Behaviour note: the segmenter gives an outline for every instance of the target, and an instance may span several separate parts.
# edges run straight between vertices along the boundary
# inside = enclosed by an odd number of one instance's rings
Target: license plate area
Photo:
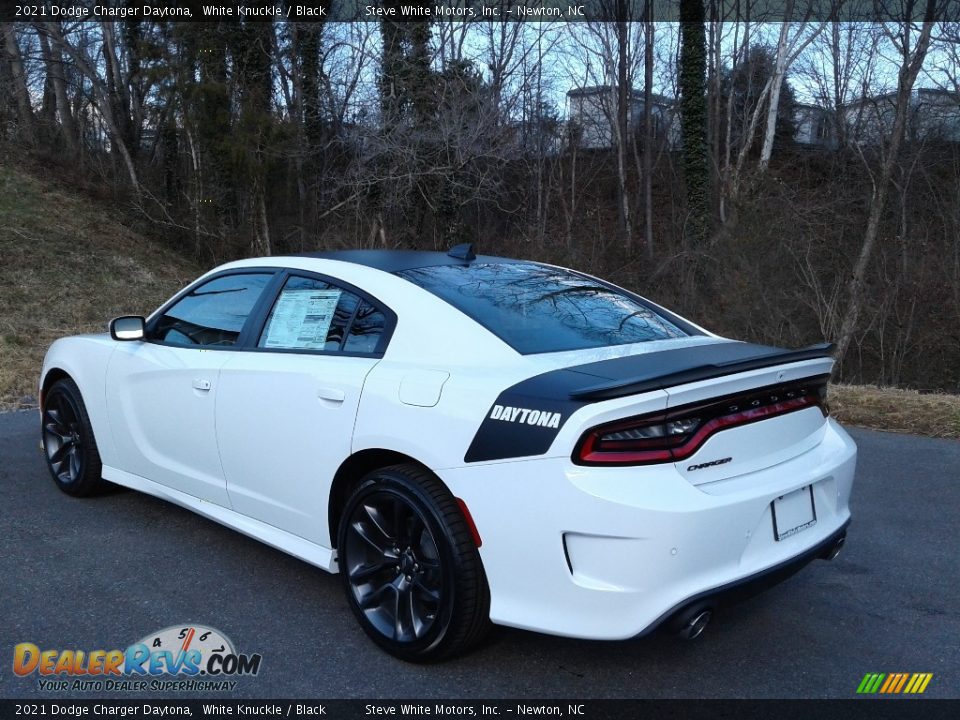
[[[771,504],[774,537],[776,541],[781,541],[815,525],[817,521],[813,489],[813,485],[809,485],[774,499]]]

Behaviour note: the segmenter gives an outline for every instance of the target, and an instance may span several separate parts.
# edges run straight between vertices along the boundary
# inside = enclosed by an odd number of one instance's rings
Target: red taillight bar
[[[701,425],[689,436],[648,438],[631,441],[608,441],[607,445],[615,445],[610,449],[600,449],[601,436],[619,430],[662,424],[672,418],[696,416],[698,412],[695,407],[682,415],[661,414],[600,426],[587,432],[578,444],[573,455],[574,463],[588,465],[643,465],[683,460],[695,453],[709,437],[722,430],[747,424],[809,407],[819,407],[823,410],[823,401],[819,395],[809,394],[802,397],[780,401],[754,408],[718,416],[708,420]]]

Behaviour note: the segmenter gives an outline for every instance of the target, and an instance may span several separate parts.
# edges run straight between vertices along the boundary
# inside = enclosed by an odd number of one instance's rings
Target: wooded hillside
[[[950,106],[960,129],[960,24],[945,21],[945,0],[882,7],[885,23],[750,23],[750,3],[681,2],[682,25],[645,22],[646,3],[608,0],[615,23],[314,22],[54,21],[0,24],[0,153],[35,160],[109,193],[123,217],[204,266],[240,256],[345,247],[409,247],[439,249],[470,240],[486,253],[521,256],[573,266],[630,287],[724,335],[796,347],[826,339],[840,343],[842,380],[960,392],[960,137],[950,135]],[[572,118],[566,92],[593,87],[609,141],[587,144],[582,119]],[[938,133],[924,123],[918,88],[938,91],[948,111]],[[800,140],[796,124],[803,109],[821,119],[815,139]],[[789,4],[796,20],[805,18],[800,1]]]

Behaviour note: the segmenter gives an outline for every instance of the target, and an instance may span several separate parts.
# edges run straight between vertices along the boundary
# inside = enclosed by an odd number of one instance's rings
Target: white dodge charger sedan
[[[387,652],[414,662],[450,657],[478,643],[491,622],[565,636],[598,639],[629,639],[664,625],[690,638],[701,632],[716,605],[790,575],[812,559],[834,557],[845,539],[857,447],[828,413],[824,392],[831,367],[830,346],[785,350],[724,339],[626,290],[579,272],[528,261],[474,255],[469,245],[448,252],[346,251],[241,260],[211,270],[147,317],[115,318],[108,333],[56,340],[46,355],[40,380],[43,448],[55,483],[69,495],[92,495],[105,480],[172,501],[342,577],[349,604],[365,632]]]

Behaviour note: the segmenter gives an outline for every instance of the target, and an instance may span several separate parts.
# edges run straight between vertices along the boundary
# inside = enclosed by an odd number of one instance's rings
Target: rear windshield
[[[520,353],[526,354],[585,349],[682,337],[690,334],[633,296],[571,271],[522,262],[434,266],[401,271],[397,274],[443,299],[494,333]]]

